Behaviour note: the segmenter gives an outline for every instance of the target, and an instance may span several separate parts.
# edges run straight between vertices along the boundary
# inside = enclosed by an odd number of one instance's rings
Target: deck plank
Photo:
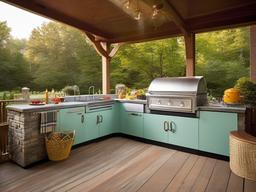
[[[173,157],[171,156],[169,160],[149,179],[138,191],[141,192],[148,192],[148,191],[152,192],[157,191],[155,192],[160,192],[164,190],[172,180],[175,176],[179,170],[183,165],[186,160],[190,155],[186,153],[181,152],[177,152]]]
[[[121,187],[120,192],[132,192],[136,191],[161,167],[171,156],[175,155],[176,151],[172,150],[171,151],[167,149],[168,150],[166,154],[163,155],[154,162],[153,163],[153,164],[145,169],[140,173],[136,176],[132,178],[124,183],[122,189]]]
[[[245,179],[244,186],[244,192],[255,192],[256,190],[256,181],[252,181],[252,180]]]
[[[195,155],[191,155],[186,161],[182,168],[180,170],[177,174],[172,181],[165,190],[166,191],[174,192],[179,190],[188,174],[191,170],[198,159],[199,157]]]
[[[191,191],[192,188],[202,169],[205,163],[207,158],[205,157],[200,157],[195,164],[185,179],[179,191],[182,192],[186,192]]]
[[[115,152],[119,153],[118,150],[119,149],[123,152],[128,149],[125,147],[130,147],[133,145],[127,139],[123,140],[116,139],[112,140],[106,141],[107,145],[101,144],[94,146],[88,150],[80,151],[79,150],[77,154],[75,149],[73,153],[68,160],[56,163],[52,162],[47,163],[44,167],[37,166],[32,168],[33,172],[32,174],[29,174],[25,177],[21,178],[17,178],[17,180],[15,183],[11,183],[5,186],[3,189],[23,191],[31,191],[35,190],[39,187],[44,188],[54,184],[51,182],[56,182],[56,180],[63,180],[71,175],[76,174],[77,171],[82,171],[85,164],[91,161],[97,163],[101,156],[104,156],[108,154],[113,154],[110,152]],[[94,168],[93,164],[88,164],[88,167]],[[25,172],[28,169],[24,169]],[[115,145],[118,144],[118,146]]]
[[[228,183],[231,172],[229,167],[229,163],[227,162],[218,160],[214,168],[213,173],[210,179],[209,183],[207,187],[206,192],[217,192],[215,191],[221,192],[225,192],[227,188]]]
[[[243,178],[240,177],[231,172],[231,173],[228,185],[227,192],[243,192]],[[256,189],[255,190],[256,192]]]
[[[125,165],[131,161],[136,157],[142,153],[147,149],[149,148],[149,146],[145,146],[137,149],[135,148],[130,151],[132,152],[125,155],[126,154],[119,155],[121,156],[116,157],[115,156],[111,163],[110,161],[95,172],[96,171],[89,171],[88,173],[85,169],[83,173],[69,179],[50,189],[48,190],[51,191],[60,191],[75,190],[75,188],[79,186],[83,189],[85,189],[88,191],[113,176],[111,173],[113,172],[117,172],[123,170],[119,167],[122,165]]]
[[[115,174],[109,179],[108,180],[92,189],[91,192],[95,192],[102,191],[100,192],[112,191],[110,192],[118,191],[125,185],[126,181],[134,177],[150,166],[161,157],[161,156],[166,154],[165,150],[159,147],[152,146],[152,147],[146,150],[142,153],[136,157],[126,165],[124,169],[116,174]],[[78,191],[82,191],[86,190],[86,188],[78,186],[79,190]],[[77,191],[78,190],[76,188],[75,191]]]
[[[206,162],[202,169],[202,170],[199,175],[194,184],[191,191],[202,192],[204,192],[205,191],[208,184],[213,171],[216,163],[216,159],[208,158],[207,158]]]
[[[27,169],[24,169],[10,162],[0,164],[0,192],[10,191],[29,192],[45,191],[50,192],[75,191],[93,191],[130,192],[141,191],[153,192],[172,191],[170,192],[181,191],[192,191],[201,192],[206,191],[215,192],[228,191],[240,192],[244,190],[246,192],[256,192],[256,182],[241,178],[231,173],[228,162],[177,151],[120,137],[114,137],[103,141],[92,143],[88,145],[80,147],[72,151],[70,158],[61,162],[46,162]]]

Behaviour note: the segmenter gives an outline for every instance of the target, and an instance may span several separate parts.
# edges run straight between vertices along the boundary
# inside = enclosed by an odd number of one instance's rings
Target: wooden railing
[[[6,106],[10,104],[19,103],[21,103],[25,101],[23,100],[0,100],[0,162],[6,159],[8,155],[8,130],[7,113]]]

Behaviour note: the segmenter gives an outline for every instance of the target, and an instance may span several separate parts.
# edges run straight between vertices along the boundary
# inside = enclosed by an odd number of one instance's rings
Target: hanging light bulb
[[[134,19],[136,20],[140,20],[141,19],[141,15],[142,15],[141,11],[139,7],[139,4],[138,0],[136,2],[136,9]]]
[[[130,0],[127,0],[124,4],[124,5],[126,9],[130,9],[131,4]]]
[[[163,4],[154,4],[153,7],[152,19],[155,19],[159,13],[162,8],[163,8]]]
[[[140,20],[141,18],[141,14],[142,14],[140,10],[138,8],[135,13],[134,19],[136,20]]]

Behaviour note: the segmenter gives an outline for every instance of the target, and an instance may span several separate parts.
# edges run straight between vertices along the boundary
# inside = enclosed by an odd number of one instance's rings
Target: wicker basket
[[[230,167],[233,172],[238,176],[253,180],[256,180],[256,137],[254,137],[248,134],[243,131],[235,131],[230,133]]]
[[[72,145],[74,141],[75,133],[75,131],[68,131],[66,132],[54,132],[45,137],[46,148],[47,150],[48,158],[53,161],[58,161],[62,160],[67,159],[70,153]]]

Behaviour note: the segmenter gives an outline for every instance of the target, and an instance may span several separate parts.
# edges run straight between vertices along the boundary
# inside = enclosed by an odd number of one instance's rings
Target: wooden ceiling
[[[3,0],[5,2],[49,18],[62,22],[80,29],[95,36],[97,41],[105,41],[110,43],[131,42],[138,42],[182,35],[186,32],[193,33],[203,32],[233,27],[249,25],[256,23],[256,0],[129,0],[130,4],[129,8],[126,7],[128,0],[40,0]],[[156,17],[152,20],[153,5],[159,5],[160,3],[162,7]],[[134,18],[138,9],[141,13],[141,20],[135,20]]]

